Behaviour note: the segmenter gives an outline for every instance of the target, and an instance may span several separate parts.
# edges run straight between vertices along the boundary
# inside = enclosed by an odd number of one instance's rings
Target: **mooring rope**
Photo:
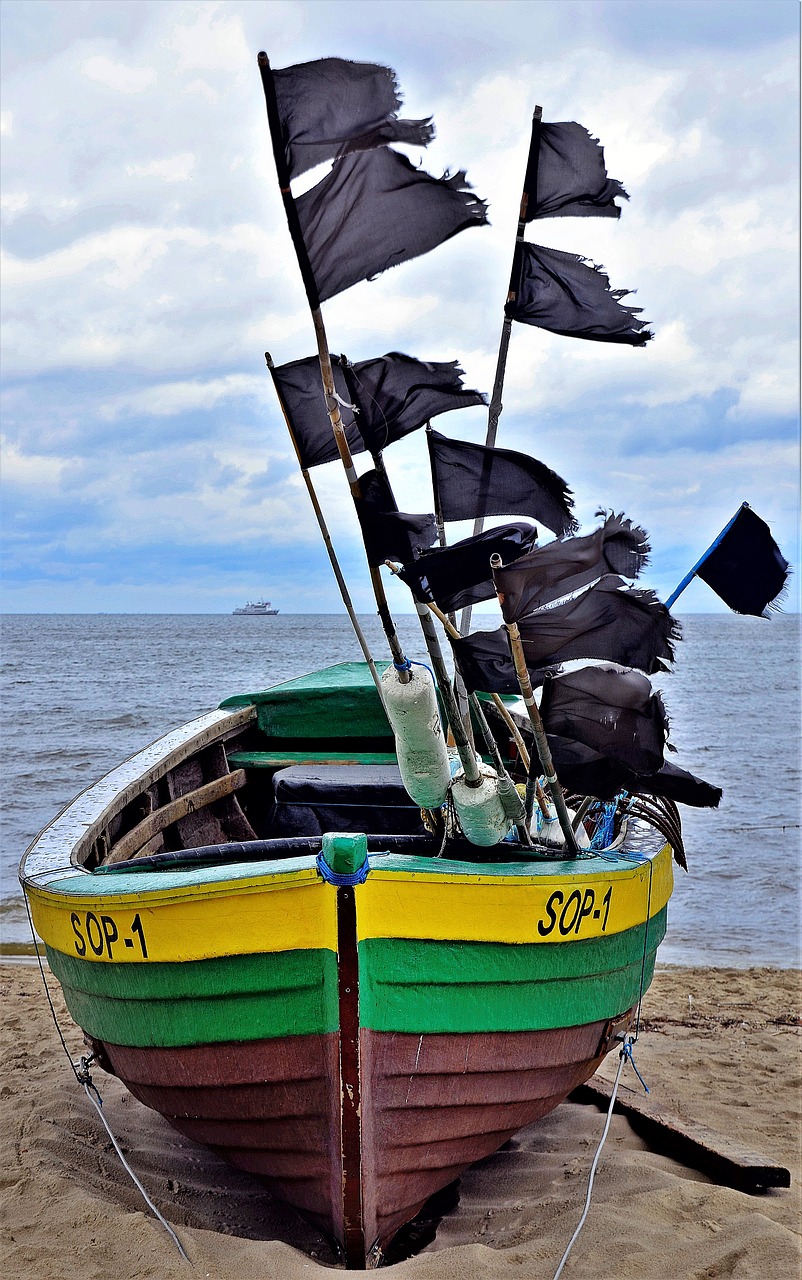
[[[80,1070],[76,1070],[76,1077],[83,1086],[86,1095],[95,1107],[123,1166],[142,1196],[148,1206],[170,1235],[182,1257],[188,1262],[191,1262],[175,1231],[163,1216],[150,1198],[141,1182],[127,1161],[105,1117],[102,1097],[93,1082],[89,1068],[92,1056],[80,1058]]]
[[[77,1083],[81,1084],[87,1096],[95,1107],[124,1168],[132,1180],[150,1209],[171,1237],[182,1257],[192,1265],[190,1260],[177,1234],[158,1209],[148,1195],[142,1184],[127,1161],[106,1119],[102,1109],[103,1105],[101,1096],[91,1077],[90,1065],[94,1055],[80,1058],[77,1066],[73,1060],[61,1028],[51,996],[33,923],[25,883],[22,888],[31,935],[48,1004],[58,1036]]]
[[[552,1280],[559,1280],[568,1257],[583,1227],[588,1215],[597,1166],[609,1131],[622,1072],[626,1062],[630,1061],[644,1088],[648,1092],[647,1087],[635,1065],[632,1053],[632,1038],[628,1033],[624,1038],[624,1043],[619,1055],[619,1065],[613,1086],[604,1127],[590,1170],[588,1185],[584,1207],[580,1220],[564,1252]]]

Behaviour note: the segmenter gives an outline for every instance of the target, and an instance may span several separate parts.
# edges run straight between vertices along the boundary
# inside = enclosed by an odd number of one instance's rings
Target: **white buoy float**
[[[414,802],[424,809],[438,809],[444,802],[448,793],[450,778],[449,760],[433,681],[425,666],[410,670],[410,680],[403,684],[393,666],[387,668],[381,677],[382,693],[386,712],[395,736],[397,757],[403,785]]]
[[[498,844],[508,833],[511,823],[499,790],[499,780],[493,767],[480,762],[478,766],[480,777],[479,785],[469,785],[462,768],[455,776],[452,785],[452,798],[462,830],[467,840],[478,846],[487,847]]]

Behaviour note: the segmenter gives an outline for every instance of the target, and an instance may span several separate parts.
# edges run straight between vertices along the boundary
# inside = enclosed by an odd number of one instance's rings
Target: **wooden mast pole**
[[[383,694],[380,680],[373,657],[355,612],[351,597],[334,548],[320,503],[308,469],[303,464],[299,448],[287,409],[277,383],[273,382],[293,447],[312,505],[323,541],[339,588],[342,600],[380,698],[383,702]],[[275,366],[270,354],[266,351],[265,360],[268,368],[272,371]]]
[[[309,260],[294,199],[290,187],[290,178],[281,133],[281,126],[272,73],[267,53],[259,52],[258,60],[265,96],[268,121],[279,186],[287,219],[311,313],[317,344],[325,401],[335,441],[352,496],[355,500],[361,497],[359,482],[344,429],[336,395],[330,355],[317,287]],[[378,611],[400,681],[407,684],[410,679],[409,667],[393,622],[379,571],[371,566],[370,576]]]
[[[535,698],[524,655],[523,648],[517,623],[505,623],[508,632],[513,660],[521,692],[532,727],[537,751],[565,840],[567,849],[572,857],[579,856],[580,851],[561,787],[557,778],[545,730]],[[496,553],[491,558],[491,567],[496,570],[502,567],[501,557]]]

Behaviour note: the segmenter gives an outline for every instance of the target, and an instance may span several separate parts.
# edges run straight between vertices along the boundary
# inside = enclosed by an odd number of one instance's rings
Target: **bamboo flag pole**
[[[519,246],[523,243],[530,195],[536,198],[541,134],[542,107],[538,105],[534,107],[530,145],[520,205],[514,253],[507,299],[507,304],[516,300],[519,281]],[[495,445],[498,423],[503,407],[502,398],[512,323],[511,317],[505,315],[499,349],[493,390],[489,410],[486,446],[491,447]],[[480,525],[476,532],[483,531]]]
[[[430,440],[432,429],[430,421],[426,426],[427,444],[429,451],[432,488],[435,511],[435,519],[440,547],[445,547],[447,543],[445,531],[445,525],[440,497],[437,471],[431,451]],[[467,693],[458,668],[455,673],[454,689],[461,718],[469,738],[473,744],[473,731]],[[456,618],[453,613],[448,615],[448,622],[456,632]]]
[[[321,506],[308,469],[303,466],[300,452],[287,409],[277,383],[273,382],[293,447],[312,505],[326,550],[338,585],[343,602],[380,698],[383,703],[383,694],[380,680],[373,657],[355,612],[348,588],[336,555]],[[267,367],[272,371],[275,366],[270,354],[266,351],[265,356]]]
[[[438,619],[452,638],[459,638],[459,633],[443,612],[433,602],[427,605],[415,600],[416,609],[441,691],[454,738],[465,772],[468,785],[478,786],[478,768],[476,781],[471,781],[463,757],[463,751],[469,751],[475,763],[474,744],[467,737],[435,629],[431,620],[432,613]],[[466,693],[469,706],[478,724],[499,779],[499,791],[508,816],[514,821],[521,843],[528,846],[532,843],[523,805],[501,755],[496,739],[475,693]],[[529,769],[529,758],[521,735],[504,708],[505,720],[516,738],[522,758]],[[386,564],[394,574],[400,573],[400,566],[388,560]]]
[[[506,303],[516,301],[519,281],[519,247],[523,244],[530,194],[536,198],[541,133],[542,107],[536,104],[533,114],[531,139],[520,204],[513,259]],[[488,425],[485,442],[486,448],[495,446],[499,419],[503,408],[502,397],[513,320],[506,313],[503,322],[493,388],[488,416]],[[472,608],[468,605],[461,614],[459,629],[462,635],[467,635],[470,625]],[[478,516],[474,523],[473,533],[478,536],[484,529],[484,516]]]
[[[513,660],[521,692],[532,726],[537,751],[569,853],[575,857],[579,855],[579,848],[560,784],[555,771],[545,730],[535,699],[526,663],[517,622],[504,624],[508,632]],[[502,567],[501,557],[496,553],[491,558],[491,567],[496,570]]]
[[[523,765],[528,775],[530,771],[530,755],[520,730],[504,704],[500,695],[492,692],[490,696],[500,717],[506,725],[517,748]],[[480,701],[475,693],[466,694],[471,709],[484,734],[492,734],[483,711]],[[453,639],[460,639],[460,633],[447,616],[433,603],[429,603],[428,608],[433,615],[438,618],[447,634]],[[547,798],[536,779],[534,791],[543,816],[547,817]],[[528,818],[532,816],[530,811]]]
[[[295,203],[291,190],[289,173],[281,133],[281,125],[272,73],[267,53],[259,52],[258,60],[265,96],[268,121],[279,186],[290,232],[310,309],[316,337],[325,401],[335,441],[352,496],[355,500],[361,497],[359,482],[344,429],[335,390],[332,366],[316,283],[307,252]],[[400,681],[407,684],[410,679],[409,667],[393,622],[379,571],[371,567],[370,576],[378,611]]]

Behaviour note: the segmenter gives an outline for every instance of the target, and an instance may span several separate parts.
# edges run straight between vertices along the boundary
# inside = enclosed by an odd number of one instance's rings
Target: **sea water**
[[[360,660],[362,655],[346,617],[283,614],[273,617],[202,615],[13,615],[3,618],[2,685],[2,824],[0,828],[0,937],[7,953],[31,941],[17,874],[19,858],[37,831],[83,788],[158,736],[211,708],[230,694],[255,691],[334,662]],[[765,620],[726,615],[682,617],[684,636],[673,672],[659,681],[669,711],[675,762],[725,789],[718,811],[682,809],[689,875],[678,869],[661,961],[681,964],[796,967],[800,964],[800,885],[799,616],[787,615]],[[425,659],[416,616],[395,619],[410,657]],[[381,658],[387,652],[376,617],[361,619],[373,652]],[[479,617],[474,625],[490,628],[497,622]]]

